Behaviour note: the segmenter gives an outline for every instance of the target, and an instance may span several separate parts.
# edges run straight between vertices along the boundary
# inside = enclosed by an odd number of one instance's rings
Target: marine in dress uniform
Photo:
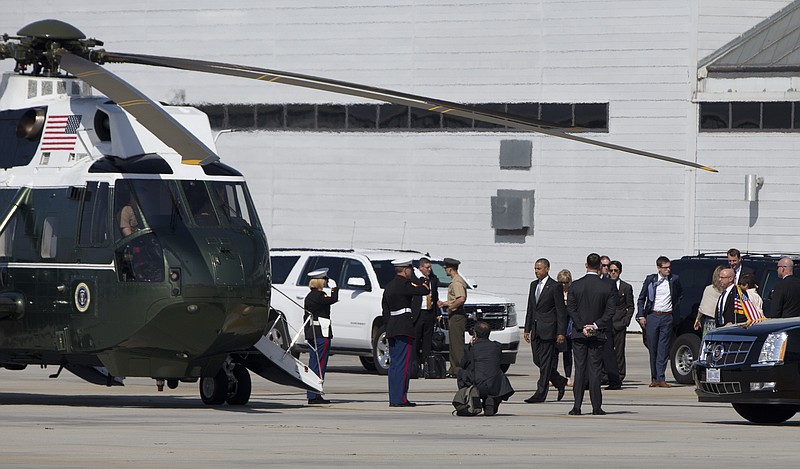
[[[322,268],[309,273],[311,290],[305,298],[304,307],[306,311],[304,315],[305,323],[304,333],[309,347],[309,368],[321,378],[324,379],[327,366],[331,340],[333,336],[330,317],[330,306],[338,301],[338,288],[332,280],[328,280],[327,276],[328,268]],[[308,404],[329,404],[330,402],[314,391],[307,391]],[[323,291],[326,281],[332,283],[330,296]]]
[[[396,275],[393,280],[389,282],[384,290],[382,301],[383,318],[386,325],[386,334],[389,344],[390,361],[388,374],[389,402],[390,407],[412,407],[416,404],[408,400],[407,395],[411,371],[413,347],[415,332],[412,310],[413,296],[426,295],[431,291],[426,283],[420,283],[413,273],[412,258],[396,260],[392,262],[395,268]]]

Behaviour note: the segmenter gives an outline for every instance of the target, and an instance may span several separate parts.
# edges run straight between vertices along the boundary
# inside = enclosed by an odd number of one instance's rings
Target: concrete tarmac
[[[58,380],[46,377],[57,370],[32,367],[24,371],[0,370],[0,468],[210,468],[325,465],[331,467],[439,467],[466,466],[615,467],[796,467],[800,461],[795,445],[800,417],[778,426],[756,426],[741,419],[728,404],[698,404],[692,386],[676,386],[669,389],[649,388],[649,364],[640,334],[628,336],[628,375],[622,390],[602,392],[606,416],[567,416],[572,404],[571,389],[560,403],[553,388],[546,403],[528,405],[522,401],[532,394],[538,374],[526,343],[508,374],[517,394],[501,405],[498,416],[461,418],[451,415],[455,380],[412,380],[408,397],[419,405],[414,408],[388,408],[386,377],[366,373],[356,357],[332,356],[326,382],[326,397],[334,402],[330,405],[308,406],[304,392],[268,382],[253,374],[253,394],[247,407],[206,407],[200,400],[196,384],[182,384],[176,389],[157,392],[153,379],[127,378],[125,387],[106,388],[89,384],[65,371]],[[587,392],[582,411],[592,412]]]

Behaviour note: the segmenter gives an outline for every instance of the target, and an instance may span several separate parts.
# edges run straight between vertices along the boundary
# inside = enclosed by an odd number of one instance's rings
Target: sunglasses
[[[609,269],[609,272],[620,272],[620,270],[618,269]]]
[[[610,264],[601,264],[601,266],[605,268],[609,268],[610,266]]]

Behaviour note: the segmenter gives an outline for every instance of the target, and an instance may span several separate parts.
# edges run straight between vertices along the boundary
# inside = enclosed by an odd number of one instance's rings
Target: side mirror
[[[371,291],[371,288],[368,288],[365,279],[361,277],[351,277],[347,279],[347,287],[349,288],[362,290]]]

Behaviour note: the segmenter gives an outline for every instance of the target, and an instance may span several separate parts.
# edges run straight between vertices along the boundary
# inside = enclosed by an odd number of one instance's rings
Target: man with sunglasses
[[[610,263],[609,274],[611,279],[616,285],[618,292],[618,299],[615,313],[613,319],[613,335],[614,347],[619,375],[620,385],[626,375],[626,370],[625,349],[627,328],[635,312],[632,286],[620,278],[622,270],[622,262],[615,260]]]

